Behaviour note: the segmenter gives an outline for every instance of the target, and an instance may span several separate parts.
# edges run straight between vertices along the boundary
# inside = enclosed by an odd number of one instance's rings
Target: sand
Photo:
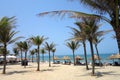
[[[48,63],[41,63],[40,67],[40,71],[36,71],[37,67],[37,64],[35,63],[29,63],[29,65],[25,68],[19,64],[15,65],[7,65],[6,74],[2,74],[2,70],[3,66],[0,66],[0,80],[120,80],[120,65],[119,67],[115,66],[98,67],[97,66],[95,72],[99,75],[97,76],[93,76],[89,75],[91,74],[91,66],[89,66],[90,68],[90,70],[86,70],[85,67],[85,66],[78,65],[80,66],[69,65],[57,64],[52,64],[51,67],[48,67]]]

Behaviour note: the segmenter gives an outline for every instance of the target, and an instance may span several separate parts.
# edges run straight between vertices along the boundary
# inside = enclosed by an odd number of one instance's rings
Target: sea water
[[[108,59],[108,57],[112,55],[114,53],[101,53],[103,54],[99,54],[101,59],[102,64],[103,63],[108,62],[109,63],[113,63],[113,61]],[[55,57],[56,55],[59,59],[60,57],[60,60],[56,60],[61,62],[65,61],[61,59],[65,56],[66,56],[70,57],[70,61],[73,62],[73,55],[72,54],[68,55],[68,54],[63,55],[59,55],[55,54]],[[83,58],[84,59],[79,61],[85,63],[85,59],[84,54],[78,55],[78,54],[74,56],[79,56]],[[47,53],[44,57],[44,61],[47,62],[49,61],[49,57]],[[91,58],[91,54],[88,54],[87,57],[88,63],[92,62],[90,58]],[[53,61],[53,57],[51,52],[51,58],[50,56],[51,61]],[[40,61],[42,61],[42,55],[40,55]],[[34,55],[34,61],[36,61],[35,57],[36,58]],[[119,61],[117,59],[114,61]],[[31,58],[30,56],[29,58]]]

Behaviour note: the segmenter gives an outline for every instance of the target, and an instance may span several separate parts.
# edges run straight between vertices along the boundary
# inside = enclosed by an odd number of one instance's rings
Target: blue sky
[[[16,16],[16,24],[17,26],[16,31],[21,31],[15,36],[22,36],[26,37],[26,39],[32,36],[35,36],[40,35],[40,36],[44,35],[45,37],[49,37],[49,39],[47,41],[51,43],[52,42],[53,42],[58,45],[55,47],[57,48],[56,53],[57,54],[72,54],[72,51],[68,48],[65,45],[65,41],[73,35],[70,34],[71,30],[65,26],[77,27],[74,25],[75,21],[74,19],[69,19],[71,18],[66,17],[62,19],[59,17],[52,17],[48,16],[42,17],[38,17],[37,14],[42,12],[60,10],[71,10],[85,12],[89,13],[93,13],[93,11],[88,9],[84,6],[83,6],[78,2],[76,1],[70,2],[67,0],[51,0],[53,1],[47,0],[9,0],[1,0],[0,5],[0,18],[4,17],[5,16],[9,17]],[[113,32],[104,36],[105,39],[98,45],[99,51],[101,53],[117,53],[118,51],[116,40],[111,38],[114,33]],[[103,24],[101,29],[104,30],[112,29],[112,27],[107,23],[103,21],[102,24]],[[82,44],[79,49],[76,52],[76,54],[83,54],[83,49]],[[88,42],[87,45],[87,52],[90,53],[90,50]],[[12,52],[11,46],[13,47],[13,45],[11,45],[10,44],[9,48]]]

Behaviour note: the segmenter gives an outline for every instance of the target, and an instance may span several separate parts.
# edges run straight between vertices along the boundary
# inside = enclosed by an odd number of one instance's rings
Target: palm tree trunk
[[[24,64],[24,68],[26,68],[27,62],[27,51],[25,51],[25,57]]]
[[[50,54],[50,50],[49,52],[49,67],[51,67],[51,63]]]
[[[44,62],[44,53],[42,53],[42,62]]]
[[[86,70],[89,70],[88,66],[87,55],[86,50],[86,46],[85,42],[83,42],[84,52],[85,59],[86,65]]]
[[[116,37],[118,46],[119,52],[120,55],[120,26],[116,29],[115,33],[116,31]]]
[[[73,51],[73,56],[74,66],[75,64],[75,58],[74,49]]]
[[[7,52],[6,43],[4,46],[4,55],[3,53],[4,59],[3,70],[3,74],[6,74],[6,63],[7,65],[6,56]]]
[[[120,55],[120,25],[116,30],[116,36],[118,47],[119,53]],[[120,63],[120,58],[119,60],[119,65]]]
[[[37,66],[37,71],[40,71],[39,66],[40,68],[40,64],[39,61],[40,63],[40,59],[39,50],[40,50],[38,45],[38,53],[37,57],[38,57],[37,61],[38,67]]]
[[[95,47],[97,54],[99,62],[99,66],[102,67],[101,60],[100,62],[100,57],[97,46],[96,44]]]
[[[53,64],[55,62],[54,59],[54,51],[53,54]]]
[[[94,56],[94,52],[93,47],[92,40],[89,40],[91,50],[92,62],[92,74],[94,77],[95,73],[95,63]]]
[[[22,50],[20,50],[21,52],[21,63],[22,61],[23,55],[22,54]]]
[[[32,56],[32,64],[33,62],[33,54]]]
[[[44,53],[43,56],[43,62],[45,62],[44,57]]]

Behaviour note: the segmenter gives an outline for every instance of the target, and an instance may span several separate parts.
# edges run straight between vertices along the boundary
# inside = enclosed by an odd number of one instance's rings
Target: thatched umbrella
[[[94,60],[101,60],[101,58],[96,55],[94,55]],[[92,60],[92,58],[89,59]]]
[[[114,60],[113,61],[114,64],[115,55],[113,54],[107,58],[110,60]]]
[[[59,60],[61,59],[56,56],[55,55],[53,59],[55,60]]]
[[[75,59],[76,60],[75,64],[78,65],[76,64],[81,64],[80,61],[81,60],[83,60],[83,58],[79,56],[76,56]]]
[[[115,59],[115,55],[113,53],[112,55],[107,58],[109,59],[112,60],[110,59]]]
[[[70,64],[71,62],[70,62],[70,57],[67,56],[65,56],[62,58],[65,62],[66,65],[67,63]],[[66,61],[66,60],[68,60]],[[68,62],[67,62],[68,61]]]
[[[116,54],[115,57],[115,59],[120,59],[120,54]]]
[[[115,59],[118,59],[119,61],[119,65],[120,63],[120,54],[119,53],[115,55]]]
[[[55,56],[52,58],[58,62],[56,63],[60,63],[61,62],[56,60],[60,60],[61,59],[56,56]],[[53,63],[55,63],[54,61]]]
[[[75,59],[78,60],[83,60],[83,58],[79,56],[76,56]]]
[[[70,60],[70,57],[66,56],[65,56],[61,59],[66,60]]]

